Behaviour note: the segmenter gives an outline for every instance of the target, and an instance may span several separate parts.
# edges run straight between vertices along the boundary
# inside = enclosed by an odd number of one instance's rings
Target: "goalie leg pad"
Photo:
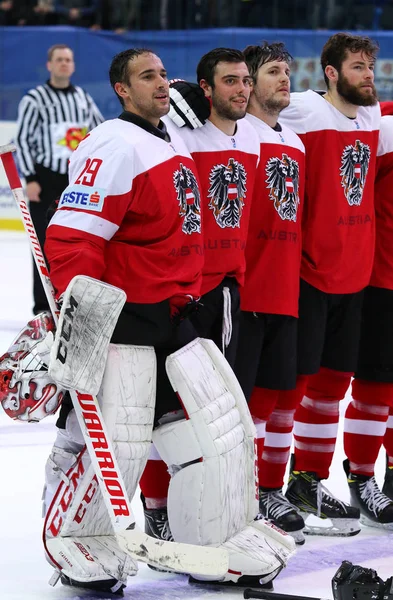
[[[243,394],[235,376],[227,361],[211,340],[197,339],[168,357],[166,365],[169,379],[183,405],[187,420],[162,426],[153,433],[153,440],[161,456],[174,473],[169,487],[169,499],[179,493],[186,493],[188,501],[184,506],[190,514],[186,514],[176,509],[172,510],[168,501],[168,513],[172,532],[176,540],[204,545],[214,545],[224,543],[257,515],[258,509],[254,443],[255,429]],[[188,442],[181,444],[175,440],[177,436]],[[189,492],[188,484],[192,486],[193,493]]]
[[[61,537],[53,538],[47,542],[51,558],[51,564],[58,570],[71,579],[82,583],[115,579],[119,582],[126,584],[128,576],[137,575],[138,565],[131,557],[120,550],[114,536],[102,536],[100,537]]]
[[[156,380],[156,362],[154,350],[149,347],[141,347],[110,344],[103,382],[98,397],[104,421],[113,443],[115,452],[129,497],[133,498],[150,451],[154,415]],[[74,479],[73,502],[68,506],[60,534],[64,536],[94,535],[113,535],[113,530],[101,492],[97,490],[83,512],[83,518],[75,520],[75,516],[80,514],[79,508],[86,494],[91,495],[92,488],[97,489],[97,482],[87,453],[79,463]],[[97,422],[96,433],[93,421],[89,425],[89,434],[98,449],[102,442],[102,462],[106,460],[105,448],[107,442],[100,437],[101,426]]]
[[[161,426],[153,432],[153,440],[161,456],[167,463],[172,475],[168,496],[168,514],[170,526],[175,541],[225,547],[230,553],[230,566],[228,574],[224,581],[235,581],[243,575],[254,575],[269,578],[275,577],[294,550],[293,539],[282,535],[285,541],[281,542],[275,531],[272,540],[267,530],[253,524],[258,511],[254,442],[255,430],[247,405],[238,383],[230,367],[214,343],[209,340],[196,340],[168,358],[167,364],[168,376],[184,407],[187,419]]]
[[[47,460],[45,467],[45,485],[43,497],[43,511],[44,517],[47,512],[59,487],[61,482],[68,482],[67,472],[76,464],[78,455],[84,447],[84,439],[78,423],[75,411],[71,410],[67,417],[64,429],[58,429],[56,439],[50,455]]]
[[[97,396],[101,384],[105,366],[109,343],[118,318],[126,300],[126,295],[123,290],[86,276],[77,276],[70,282],[64,295],[63,302],[55,337],[50,356],[49,373],[51,377],[65,388]]]
[[[98,397],[104,419],[113,442],[115,451],[129,496],[133,496],[149,455],[154,414],[156,374],[156,363],[154,349],[147,347],[142,347],[110,345],[107,363],[102,386]],[[57,552],[57,546],[49,540],[59,537],[75,538],[88,537],[101,539],[113,536],[113,529],[88,454],[84,447],[76,462],[61,481],[46,517],[44,529],[44,541],[50,561],[57,564],[59,561],[50,553],[53,546]],[[89,427],[89,434],[96,444],[100,443],[100,428],[97,424],[97,435],[93,427]],[[118,561],[125,556],[118,547]],[[78,580],[78,575],[67,573],[69,577]],[[103,459],[105,461],[105,445],[103,444]]]

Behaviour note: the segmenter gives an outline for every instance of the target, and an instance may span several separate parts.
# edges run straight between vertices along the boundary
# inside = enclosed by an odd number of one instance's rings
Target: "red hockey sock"
[[[265,440],[266,423],[274,409],[275,406],[278,400],[279,392],[278,390],[271,390],[266,388],[254,387],[249,404],[249,408],[256,427],[257,435],[257,455],[258,471],[261,467]]]
[[[390,407],[388,420],[387,421],[387,426],[384,438],[383,439],[383,444],[386,450],[388,457],[388,463],[389,467],[393,467],[393,407]]]
[[[290,452],[295,411],[299,405],[304,395],[307,383],[307,376],[298,376],[295,390],[280,391],[276,405],[267,422],[266,429],[265,442],[261,459],[259,461],[259,482],[261,487],[269,489],[276,489],[283,486],[286,467]]]
[[[370,476],[374,475],[375,463],[384,438],[389,411],[389,403],[393,395],[393,384],[379,383],[358,379],[354,379],[352,385],[352,399],[348,406],[345,414],[344,429],[344,451],[350,462],[350,472]]]
[[[327,478],[335,447],[339,418],[339,401],[343,399],[349,386],[352,373],[341,372],[321,367],[318,373],[308,377],[307,390],[295,415],[294,433],[295,447],[295,470],[300,471],[313,471],[321,478]]]
[[[170,477],[166,463],[162,461],[154,446],[152,444],[152,450],[148,461],[139,483],[141,491],[145,499],[147,509],[160,508],[167,506],[167,495],[170,481]]]

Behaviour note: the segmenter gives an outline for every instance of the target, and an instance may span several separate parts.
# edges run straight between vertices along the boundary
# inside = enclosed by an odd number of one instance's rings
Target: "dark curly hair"
[[[332,35],[323,47],[320,59],[326,85],[329,87],[329,80],[325,73],[325,69],[328,65],[333,66],[339,73],[343,63],[350,53],[362,52],[371,60],[376,59],[379,49],[379,44],[367,36],[354,35],[349,33],[342,32]]]

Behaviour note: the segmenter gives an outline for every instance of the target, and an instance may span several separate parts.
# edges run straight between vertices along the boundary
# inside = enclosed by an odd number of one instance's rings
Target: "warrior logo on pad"
[[[182,231],[187,234],[197,233],[201,233],[201,220],[200,197],[199,189],[195,175],[191,170],[180,163],[179,170],[174,172],[173,179],[180,207],[180,216],[184,218],[182,227]]]
[[[209,207],[213,212],[217,224],[222,228],[239,228],[245,199],[247,174],[243,165],[231,158],[227,165],[221,164],[214,166],[210,173],[209,178],[210,186],[208,192],[208,197],[210,198]]]
[[[357,140],[353,146],[349,145],[345,147],[343,152],[340,171],[341,179],[341,184],[344,189],[345,196],[350,206],[358,206],[362,203],[363,192],[369,165],[371,152],[369,146]]]
[[[299,167],[298,163],[287,155],[283,153],[281,159],[277,157],[272,158],[267,162],[266,169],[266,173],[267,177],[266,182],[269,189],[269,198],[274,202],[274,207],[281,219],[296,222],[298,207],[300,203],[299,192]]]

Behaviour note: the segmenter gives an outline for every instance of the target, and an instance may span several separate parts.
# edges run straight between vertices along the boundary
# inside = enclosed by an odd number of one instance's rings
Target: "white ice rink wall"
[[[0,164],[0,230],[22,230],[23,226],[18,214],[18,210],[15,204],[2,164]],[[16,122],[10,121],[0,121],[0,145],[9,144],[12,140],[13,142],[16,131]]]

